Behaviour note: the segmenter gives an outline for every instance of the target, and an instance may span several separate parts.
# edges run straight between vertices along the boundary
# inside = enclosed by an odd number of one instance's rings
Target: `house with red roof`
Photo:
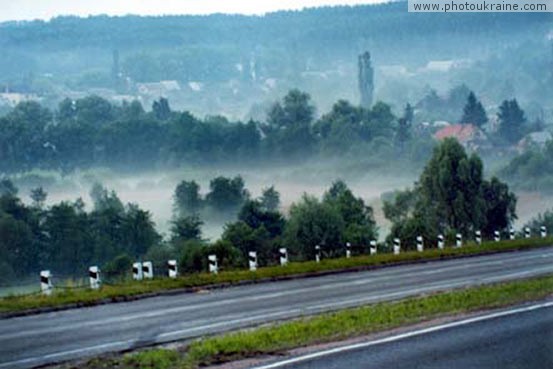
[[[472,124],[453,124],[437,130],[434,135],[434,138],[441,141],[446,138],[455,138],[467,149],[475,151],[480,150],[489,146],[490,146],[486,134],[478,127]]]

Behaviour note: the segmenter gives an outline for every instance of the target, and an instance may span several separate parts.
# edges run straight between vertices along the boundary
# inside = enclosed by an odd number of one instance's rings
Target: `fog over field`
[[[181,180],[194,180],[198,182],[204,195],[209,189],[209,181],[218,176],[233,177],[238,174],[242,176],[253,198],[260,196],[263,188],[274,185],[281,195],[281,209],[286,214],[290,205],[301,198],[303,192],[320,198],[336,179],[344,179],[356,195],[361,197],[374,207],[377,221],[384,231],[388,224],[382,215],[380,198],[381,194],[410,186],[416,178],[414,174],[408,175],[373,172],[365,174],[352,173],[348,176],[338,175],[341,171],[334,168],[326,168],[321,162],[289,167],[261,168],[250,169],[246,168],[204,169],[179,170],[158,172],[147,172],[136,175],[122,175],[106,170],[98,170],[91,174],[76,173],[68,176],[55,185],[44,187],[48,194],[47,204],[53,204],[63,201],[73,201],[80,196],[91,210],[90,189],[95,182],[101,183],[109,189],[114,190],[124,203],[130,202],[139,204],[142,208],[151,212],[158,230],[167,235],[172,217],[173,199],[176,186]],[[223,224],[208,222],[203,227],[203,236],[214,241],[220,236]],[[21,196],[29,189],[23,187]],[[28,196],[25,201],[30,202]]]
[[[173,215],[174,194],[177,184],[183,180],[195,180],[200,184],[202,196],[209,190],[209,181],[218,176],[233,177],[241,174],[253,199],[259,197],[263,189],[273,185],[281,193],[281,209],[286,215],[291,204],[299,200],[304,193],[321,197],[335,180],[343,179],[356,195],[364,199],[375,210],[375,218],[380,229],[380,238],[384,239],[389,231],[390,223],[382,213],[382,195],[413,186],[413,182],[418,179],[415,173],[404,172],[390,173],[385,170],[362,173],[351,172],[347,176],[335,165],[328,166],[323,163],[311,163],[286,167],[280,166],[261,168],[227,168],[217,169],[199,168],[157,172],[153,171],[132,175],[123,175],[107,170],[97,170],[85,173],[77,173],[65,177],[57,184],[45,187],[48,193],[47,204],[54,204],[63,201],[72,201],[81,197],[91,210],[90,190],[93,184],[97,182],[116,192],[123,202],[137,203],[140,207],[151,212],[158,231],[167,236]],[[553,207],[553,196],[537,192],[517,191],[518,200],[517,205],[518,220],[514,223],[517,228],[535,216]],[[204,238],[214,241],[221,235],[225,222],[207,220],[202,229]],[[29,187],[23,187],[22,195],[28,191]],[[29,197],[23,198],[25,202],[30,203]]]

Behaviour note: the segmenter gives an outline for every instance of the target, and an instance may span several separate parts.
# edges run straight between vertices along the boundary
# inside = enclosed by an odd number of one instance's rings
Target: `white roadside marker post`
[[[279,251],[280,266],[286,266],[288,263],[288,256],[287,249],[285,248],[280,248]]]
[[[541,236],[542,238],[546,238],[547,236],[547,230],[546,226],[541,226],[540,231]]]
[[[514,228],[511,227],[509,231],[510,239],[511,240],[515,240],[515,232]]]
[[[456,236],[456,246],[457,248],[461,248],[462,246],[462,235],[459,233],[457,233]]]
[[[528,239],[531,238],[531,229],[529,227],[525,227],[524,231],[525,237],[526,238]]]
[[[399,238],[394,238],[393,243],[393,251],[394,255],[399,255],[401,251],[401,242]]]
[[[209,268],[209,272],[213,274],[217,274],[218,273],[218,269],[217,256],[215,255],[209,255],[208,258]]]
[[[136,262],[134,263],[133,264],[132,270],[133,272],[133,279],[136,280],[143,280],[142,265],[140,262]]]
[[[437,238],[438,240],[438,244],[437,242],[438,249],[444,249],[445,243],[444,235],[443,234],[439,234]]]
[[[153,277],[153,266],[152,262],[148,261],[144,262],[143,261],[142,266],[143,278],[148,279],[152,279]]]
[[[178,274],[177,260],[169,260],[167,263],[168,273],[168,277],[171,278],[177,278]]]
[[[370,243],[370,255],[376,255],[377,253],[377,241],[375,240],[371,240]]]
[[[475,239],[477,244],[480,245],[482,244],[482,235],[480,230],[476,230],[478,231],[475,231]]]
[[[250,251],[248,254],[249,270],[252,271],[256,271],[257,269],[257,253],[254,251]]]
[[[90,267],[89,268],[89,276],[90,288],[93,289],[99,289],[101,281],[100,280],[100,271],[98,267],[96,266],[92,266]]]
[[[417,236],[416,241],[416,245],[418,253],[419,252],[423,252],[424,250],[424,241],[422,236]]]
[[[494,230],[494,241],[496,242],[500,242],[501,238],[500,236],[500,232],[496,230],[495,232]]]
[[[53,288],[52,282],[51,279],[51,274],[49,270],[45,270],[40,272],[41,291],[43,295],[47,295],[47,296],[51,295]]]
[[[319,263],[321,259],[321,251],[320,251],[321,249],[319,245],[316,245],[315,248],[315,259],[317,263]]]
[[[346,245],[346,258],[351,258],[351,243],[347,242]]]

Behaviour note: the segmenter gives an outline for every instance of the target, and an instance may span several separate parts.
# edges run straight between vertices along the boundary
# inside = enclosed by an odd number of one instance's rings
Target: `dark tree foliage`
[[[466,103],[463,109],[463,114],[460,123],[467,124],[473,124],[481,128],[488,120],[485,109],[484,108],[480,101],[478,101],[474,93],[471,91],[469,95]]]
[[[366,206],[363,200],[354,196],[352,192],[343,181],[336,181],[325,194],[322,201],[314,197],[305,195],[299,202],[292,205],[284,233],[284,244],[288,246],[293,254],[302,259],[313,259],[315,252],[315,246],[319,245],[326,255],[337,256],[344,256],[345,242],[350,242],[356,251],[360,251],[369,245],[370,241],[378,238],[378,232],[371,207]]]
[[[262,195],[259,199],[261,205],[265,210],[270,211],[277,211],[280,205],[280,193],[272,186],[264,189],[263,188]]]
[[[393,222],[391,237],[398,237],[406,242],[406,247],[414,247],[416,236],[423,235],[425,239],[434,241],[438,233],[449,234],[459,232],[471,238],[476,230],[480,230],[490,237],[495,230],[501,230],[509,226],[515,218],[516,198],[507,185],[494,178],[488,181],[483,178],[483,167],[480,158],[474,154],[468,156],[462,146],[455,139],[446,139],[436,148],[432,157],[427,164],[413,190],[398,193],[394,200],[385,202],[384,208],[385,216]]]
[[[519,106],[517,100],[513,99],[514,100],[505,100],[501,105],[497,114],[499,122],[499,128],[498,133],[508,144],[513,144],[519,141],[523,136],[525,132],[525,126],[526,120],[524,112]]]
[[[31,198],[33,202],[33,206],[38,207],[36,208],[41,208],[43,207],[47,197],[47,194],[45,190],[40,186],[38,187],[30,190],[30,198]]]
[[[0,259],[5,262],[0,267],[6,268],[15,278],[35,274],[42,269],[52,270],[58,277],[83,275],[89,266],[106,264],[118,256],[124,254],[134,258],[140,257],[162,240],[156,231],[150,213],[141,209],[135,204],[123,205],[116,195],[97,183],[91,192],[95,208],[90,212],[86,212],[84,202],[80,199],[73,202],[66,201],[50,206],[44,206],[45,192],[38,189],[33,191],[35,202],[27,208],[15,194],[0,194]]]
[[[253,229],[257,229],[263,227],[271,237],[279,236],[283,231],[285,223],[284,217],[278,211],[265,209],[259,201],[255,200],[248,200],[242,207],[238,215],[238,219]]]
[[[249,197],[249,193],[245,188],[244,182],[241,176],[237,176],[233,178],[228,178],[220,176],[210,181],[210,191],[206,196],[206,203],[215,210],[224,213],[237,211]]]
[[[158,120],[163,121],[169,119],[169,118],[171,114],[171,110],[169,105],[169,101],[165,98],[161,98],[157,101],[154,101],[152,108],[154,115]]]
[[[354,196],[353,192],[349,189],[345,182],[339,180],[334,182],[328,191],[324,195],[323,201],[329,204],[338,210],[345,225],[343,240],[351,243],[353,247],[359,250],[369,245],[371,240],[376,240],[378,237],[378,232],[374,216],[373,210],[370,206],[366,206],[363,199]]]
[[[172,221],[171,228],[171,237],[173,242],[191,241],[201,241],[202,234],[201,227],[203,225],[203,221],[196,215],[192,215],[190,216],[181,216]]]
[[[343,247],[343,235],[345,227],[344,221],[338,209],[327,202],[323,202],[312,196],[304,195],[300,201],[292,205],[290,209],[289,219],[285,231],[285,243],[289,248],[291,254],[305,260],[313,260],[315,255],[315,246],[319,245],[323,253],[333,255],[338,253]]]
[[[203,205],[203,201],[199,192],[200,188],[197,182],[193,181],[181,181],[177,186],[175,190],[174,199],[174,208],[177,213],[181,215],[188,214],[197,214],[201,209]]]
[[[328,154],[359,153],[360,146],[372,155],[377,154],[367,145],[374,142],[376,147],[388,144],[394,136],[406,141],[404,125],[399,125],[389,105],[378,101],[369,111],[342,100],[336,103],[330,112],[315,120],[315,108],[308,93],[292,90],[268,112],[267,123],[253,122],[231,122],[221,116],[208,116],[201,120],[186,112],[171,112],[165,99],[157,100],[153,111],[147,113],[138,101],[116,105],[98,96],[91,96],[75,100],[64,99],[54,114],[37,103],[20,104],[4,117],[0,117],[0,172],[15,173],[37,168],[60,171],[64,173],[100,166],[125,171],[178,166],[185,162],[192,164],[250,162],[273,160],[305,160],[318,153]]]

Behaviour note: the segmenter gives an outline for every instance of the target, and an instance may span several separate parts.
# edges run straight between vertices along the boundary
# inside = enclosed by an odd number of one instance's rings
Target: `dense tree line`
[[[31,205],[25,205],[18,196],[18,191],[9,180],[2,180],[0,187],[0,281],[30,275],[42,269],[49,269],[61,276],[81,275],[93,264],[105,265],[120,255],[125,255],[128,259],[139,257],[162,240],[155,228],[150,213],[141,209],[135,204],[123,204],[114,192],[108,191],[100,185],[95,185],[90,193],[94,203],[92,211],[86,212],[84,202],[80,199],[72,202],[66,201],[50,206],[45,206],[46,193],[40,188],[32,191],[31,196],[33,200]]]
[[[255,160],[304,159],[317,154],[329,155],[364,150],[370,155],[376,155],[378,150],[367,148],[373,143],[379,142],[378,146],[393,149],[398,127],[397,120],[389,105],[379,102],[371,109],[356,107],[345,101],[338,101],[330,112],[316,120],[314,107],[309,95],[298,90],[291,90],[280,102],[276,102],[268,112],[267,122],[230,122],[222,117],[207,117],[201,120],[186,112],[172,111],[167,100],[162,98],[154,103],[151,111],[147,112],[138,101],[115,105],[95,95],[73,101],[67,99],[61,102],[57,110],[53,112],[34,102],[21,103],[0,119],[0,172],[9,173],[27,171],[36,168],[58,170],[64,172],[98,166],[129,170],[196,163],[204,164],[240,162],[247,163]]]
[[[235,219],[227,223],[220,239],[210,245],[201,239],[201,223],[197,215],[181,216],[178,221],[183,227],[173,229],[173,246],[180,255],[182,268],[187,271],[205,270],[208,254],[215,253],[223,267],[242,267],[247,265],[247,256],[249,251],[257,251],[260,265],[274,265],[278,263],[278,248],[286,247],[290,255],[296,260],[309,260],[313,258],[316,244],[320,246],[326,256],[343,256],[346,241],[350,242],[355,253],[365,252],[371,240],[379,237],[371,206],[366,206],[361,198],[356,197],[343,181],[336,181],[324,195],[322,199],[305,195],[291,207],[287,218],[279,210],[279,193],[272,187],[266,188],[258,199],[246,199],[241,207]]]
[[[505,230],[516,218],[516,197],[509,189],[507,185],[494,177],[489,180],[483,179],[483,163],[476,154],[468,155],[463,148],[455,139],[446,139],[441,145],[435,148],[433,155],[413,188],[394,194],[392,198],[384,203],[384,214],[392,223],[392,229],[389,238],[398,237],[406,242],[407,247],[414,247],[416,236],[422,236],[435,244],[438,233],[453,237],[457,232],[472,240],[475,231],[480,230],[486,237],[491,237],[496,230]]]

